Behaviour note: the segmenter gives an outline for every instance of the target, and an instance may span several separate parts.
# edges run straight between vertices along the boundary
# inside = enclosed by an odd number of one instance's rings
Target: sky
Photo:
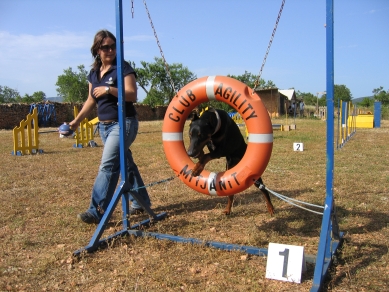
[[[57,97],[56,84],[59,75],[70,67],[76,72],[79,65],[84,65],[89,72],[92,61],[90,50],[95,33],[101,29],[108,29],[116,35],[116,1],[111,0],[0,0],[0,86],[7,86],[18,91],[22,96],[43,90],[47,97]],[[198,77],[213,75],[242,75],[246,71],[258,76],[276,21],[283,0],[146,0],[147,5],[164,55],[168,64],[181,63]],[[389,91],[389,0],[334,0],[334,83],[349,88],[353,98],[371,96],[373,89],[381,87]],[[326,90],[326,0],[286,0],[282,14],[261,76],[265,81],[272,80],[279,89],[290,89],[315,95]],[[142,0],[134,0],[133,16],[131,0],[123,0],[124,59],[133,61],[140,67],[140,61],[153,62],[155,57],[162,57]],[[138,93],[140,101],[145,97],[140,87]]]

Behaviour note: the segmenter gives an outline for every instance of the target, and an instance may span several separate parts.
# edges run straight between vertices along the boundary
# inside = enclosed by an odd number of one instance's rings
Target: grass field
[[[0,184],[0,245],[0,291],[306,291],[310,291],[315,266],[309,264],[300,284],[265,279],[266,258],[196,246],[153,239],[128,237],[117,239],[105,249],[76,258],[72,256],[73,252],[88,244],[97,226],[77,222],[76,215],[86,210],[89,204],[91,190],[98,168],[102,150],[100,137],[94,139],[100,147],[77,149],[72,147],[74,140],[67,138],[60,139],[57,133],[40,134],[40,148],[45,151],[41,155],[11,156],[13,144],[11,131],[0,130],[0,157],[1,161]],[[324,291],[389,291],[389,258],[388,254],[389,234],[389,121],[382,121],[380,129],[360,129],[342,149],[335,151],[334,194],[340,228],[346,234],[344,242],[324,284]],[[150,227],[149,231],[215,241],[267,248],[270,242],[304,246],[306,254],[316,255],[321,225],[321,216],[299,209],[272,196],[276,214],[272,218],[267,212],[263,198],[253,186],[237,196],[230,216],[222,215],[227,199],[222,197],[215,198],[200,194],[190,189],[177,178],[169,182],[148,188],[155,213],[167,212],[169,217]],[[325,198],[326,170],[326,123],[320,120],[296,120],[297,130],[288,132],[274,131],[274,145],[271,160],[262,178],[268,188],[284,195],[322,206]],[[161,133],[162,121],[140,123],[140,132],[131,149],[146,184],[165,179],[173,175],[163,152]],[[121,208],[119,203],[103,236],[103,238],[121,229]],[[219,160],[208,167],[219,171],[223,170],[224,160]],[[304,152],[293,152],[293,142],[304,143]],[[131,225],[147,218],[147,214],[130,217]],[[273,123],[284,123],[281,119]]]

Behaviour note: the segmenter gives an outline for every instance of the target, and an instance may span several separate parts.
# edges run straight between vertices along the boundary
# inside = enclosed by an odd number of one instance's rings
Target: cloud
[[[28,94],[32,94],[37,91],[42,91],[49,95],[56,95],[55,84],[59,75],[62,74],[64,69],[71,67],[75,69],[79,64],[87,64],[91,62],[90,54],[88,54],[93,34],[84,33],[76,33],[65,31],[37,35],[27,34],[12,34],[6,31],[0,31],[0,49],[4,57],[0,59],[0,67],[8,70],[1,70],[0,75],[1,85],[10,87],[19,91],[21,95]]]
[[[69,32],[53,33],[38,35],[25,34],[13,35],[5,31],[0,31],[0,50],[7,55],[6,59],[17,59],[21,58],[26,59],[44,58],[48,56],[60,57],[68,51],[76,49],[86,49],[90,47],[91,43],[91,35],[86,33],[78,34]]]
[[[62,74],[64,69],[71,67],[76,71],[78,65],[84,64],[87,70],[92,62],[90,50],[95,32],[79,32],[61,31],[36,35],[30,34],[13,34],[7,31],[0,31],[0,50],[2,53],[2,58],[0,58],[0,67],[8,69],[0,71],[0,85],[19,90],[22,95],[26,93],[31,94],[36,91],[42,91],[49,95],[56,95],[55,85],[58,76]],[[142,35],[125,37],[123,38],[129,42],[140,42],[153,40],[152,36]]]

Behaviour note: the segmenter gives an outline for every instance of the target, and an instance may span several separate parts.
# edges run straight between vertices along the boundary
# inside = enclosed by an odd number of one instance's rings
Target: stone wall
[[[26,118],[32,107],[30,104],[0,104],[0,129],[12,129],[20,125],[20,122]],[[64,122],[70,122],[74,117],[74,106],[77,106],[78,110],[80,111],[82,107],[82,103],[49,103],[54,105],[54,110],[50,112],[50,118],[43,122],[40,122],[40,127],[46,126],[49,127],[56,127],[60,125]],[[139,121],[143,121],[160,120],[164,119],[165,111],[166,113],[167,106],[160,106],[152,109],[150,106],[139,104],[134,104],[138,114]],[[96,109],[88,117],[89,121],[97,116]],[[49,116],[47,112],[39,116],[40,120]]]

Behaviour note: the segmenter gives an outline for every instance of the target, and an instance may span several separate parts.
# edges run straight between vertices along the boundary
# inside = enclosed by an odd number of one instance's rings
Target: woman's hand
[[[78,128],[81,122],[82,121],[90,114],[95,107],[96,106],[96,102],[94,98],[92,97],[90,93],[89,93],[88,97],[83,106],[81,110],[75,119],[69,123],[71,129],[74,131]],[[90,82],[89,84],[89,92],[91,92],[92,88],[92,86]]]
[[[75,120],[74,120],[70,122],[69,123],[70,129],[74,131],[78,129],[77,128],[79,127],[80,122],[79,122]]]
[[[106,86],[101,86],[94,88],[93,93],[93,95],[96,97],[94,98],[98,98],[106,94]]]

